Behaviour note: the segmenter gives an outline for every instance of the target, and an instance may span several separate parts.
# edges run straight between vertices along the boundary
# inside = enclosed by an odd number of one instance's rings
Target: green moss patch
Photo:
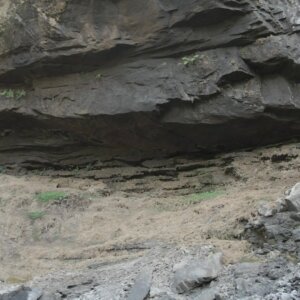
[[[63,199],[67,198],[67,194],[65,192],[57,191],[52,191],[48,192],[44,192],[40,193],[37,195],[37,199],[38,201],[43,203],[47,203],[51,201],[59,200],[63,200]]]
[[[207,200],[213,199],[225,193],[222,191],[209,191],[205,192],[197,193],[189,195],[185,198],[185,202],[186,201],[191,204],[197,203],[202,201]]]
[[[42,218],[45,214],[44,212],[40,211],[33,211],[28,213],[28,217],[29,219],[34,221]]]

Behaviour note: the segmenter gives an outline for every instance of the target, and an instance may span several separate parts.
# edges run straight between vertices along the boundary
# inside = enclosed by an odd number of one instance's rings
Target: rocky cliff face
[[[300,52],[298,48],[300,23],[300,0],[280,0],[149,0],[103,0],[99,1],[59,0],[21,0],[15,1],[1,0],[0,73],[1,92],[0,107],[0,164],[82,164],[97,160],[109,160],[115,158],[130,160],[139,160],[146,157],[161,156],[182,152],[212,152],[269,143],[298,136],[300,132],[299,110],[300,106]]]

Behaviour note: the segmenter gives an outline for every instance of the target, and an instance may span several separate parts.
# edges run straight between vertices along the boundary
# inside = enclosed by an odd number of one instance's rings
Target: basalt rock
[[[252,0],[153,0],[149,1],[125,0],[82,1],[76,0],[2,1],[0,13],[0,164],[53,164],[62,165],[68,157],[68,164],[82,164],[97,160],[123,159],[134,161],[149,157],[170,155],[181,152],[213,152],[242,147],[248,147],[275,142],[296,137],[300,135],[300,78],[299,21],[300,1],[296,0],[279,1],[269,0],[256,1]]]

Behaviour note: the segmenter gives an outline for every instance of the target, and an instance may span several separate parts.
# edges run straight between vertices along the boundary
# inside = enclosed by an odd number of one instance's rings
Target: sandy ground
[[[284,191],[299,181],[299,144],[291,144],[248,151],[226,154],[207,161],[196,158],[188,161],[189,164],[203,162],[204,166],[187,168],[171,178],[158,175],[113,181],[105,179],[88,179],[83,172],[76,172],[73,177],[64,177],[55,171],[48,170],[43,172],[2,172],[0,176],[0,281],[7,283],[19,283],[28,281],[35,277],[59,270],[74,270],[98,263],[115,261],[124,258],[139,256],[156,242],[190,248],[195,245],[214,245],[223,252],[227,263],[251,259],[251,249],[247,242],[242,239],[243,226],[249,217],[254,214],[260,203],[277,199]],[[43,203],[37,200],[41,192],[63,191],[66,196],[63,200],[50,201]],[[152,161],[151,168],[165,169],[164,163]],[[186,163],[186,158],[177,158],[175,163]],[[32,213],[40,213],[41,217],[33,221]],[[134,172],[134,168],[130,167],[130,172]]]

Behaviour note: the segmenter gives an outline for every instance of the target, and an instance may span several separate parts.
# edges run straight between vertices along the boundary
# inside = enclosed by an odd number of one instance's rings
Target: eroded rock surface
[[[71,156],[69,164],[77,165],[120,157],[126,160],[138,160],[142,157],[166,156],[174,153],[195,151],[212,152],[241,147],[258,145],[299,136],[299,25],[299,1],[205,0],[99,1],[80,2],[76,0],[68,1],[7,1],[1,0],[0,71],[1,94],[0,109],[0,164],[64,165],[64,159]]]
[[[300,255],[300,226],[299,203],[300,196],[299,183],[298,183],[285,193],[286,195],[279,199],[276,208],[274,205],[270,204],[268,211],[264,210],[265,214],[260,213],[260,215],[249,222],[247,226],[246,236],[252,243],[260,248],[262,253],[268,253],[274,251],[279,251],[284,254],[287,254],[299,259]],[[268,213],[272,209],[272,214]]]

